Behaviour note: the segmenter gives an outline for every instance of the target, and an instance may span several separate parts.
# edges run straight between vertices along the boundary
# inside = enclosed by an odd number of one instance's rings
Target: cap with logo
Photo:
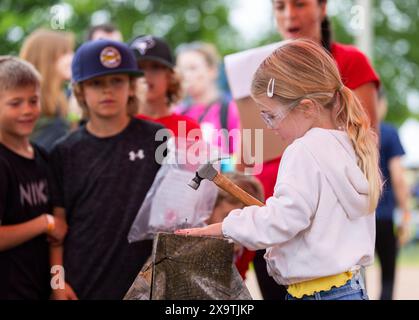
[[[138,68],[135,56],[130,48],[124,43],[116,41],[103,39],[85,42],[77,49],[72,62],[72,76],[73,82],[81,82],[95,77],[113,74],[127,74],[135,76],[142,76],[142,71]]]
[[[170,48],[166,41],[161,38],[149,35],[142,35],[132,40],[129,44],[130,48],[132,49],[137,59],[137,61],[148,60],[156,61],[168,67],[174,69],[175,65],[174,57]]]

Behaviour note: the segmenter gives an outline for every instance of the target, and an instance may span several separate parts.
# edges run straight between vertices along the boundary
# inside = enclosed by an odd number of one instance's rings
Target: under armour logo
[[[137,158],[141,160],[142,159],[146,156],[144,156],[144,151],[141,149],[136,152],[132,151],[129,152],[129,160],[131,161],[135,161],[136,159]]]
[[[136,39],[130,46],[138,50],[141,55],[145,55],[148,49],[149,49],[155,46],[155,42],[151,36],[147,36]]]

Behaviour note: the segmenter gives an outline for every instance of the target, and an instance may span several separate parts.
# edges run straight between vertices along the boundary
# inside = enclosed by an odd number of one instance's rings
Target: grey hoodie
[[[374,257],[375,235],[375,213],[368,213],[368,181],[358,166],[355,152],[347,133],[342,131],[313,128],[302,137],[296,140],[286,149],[282,158],[273,197],[269,198],[264,207],[251,206],[240,210],[233,210],[224,221],[222,226],[224,235],[252,250],[267,248],[265,257],[270,275],[279,283],[286,285],[337,274],[372,264]]]

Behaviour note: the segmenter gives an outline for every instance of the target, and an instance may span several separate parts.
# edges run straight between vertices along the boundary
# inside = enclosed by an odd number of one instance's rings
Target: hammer
[[[247,206],[255,205],[260,206],[265,206],[265,204],[260,201],[252,196],[235,184],[229,179],[220,173],[214,168],[212,163],[208,162],[200,167],[197,171],[195,177],[187,184],[191,187],[196,190],[198,189],[202,180],[206,179],[212,181],[219,187],[230,194],[234,196],[243,203]]]

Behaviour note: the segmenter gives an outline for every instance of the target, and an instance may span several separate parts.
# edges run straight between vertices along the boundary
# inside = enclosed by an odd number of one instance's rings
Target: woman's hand
[[[207,227],[197,228],[185,229],[177,230],[176,229],[175,234],[181,235],[202,236],[206,236],[221,237],[223,236],[222,231],[222,223],[217,223],[206,226]]]

